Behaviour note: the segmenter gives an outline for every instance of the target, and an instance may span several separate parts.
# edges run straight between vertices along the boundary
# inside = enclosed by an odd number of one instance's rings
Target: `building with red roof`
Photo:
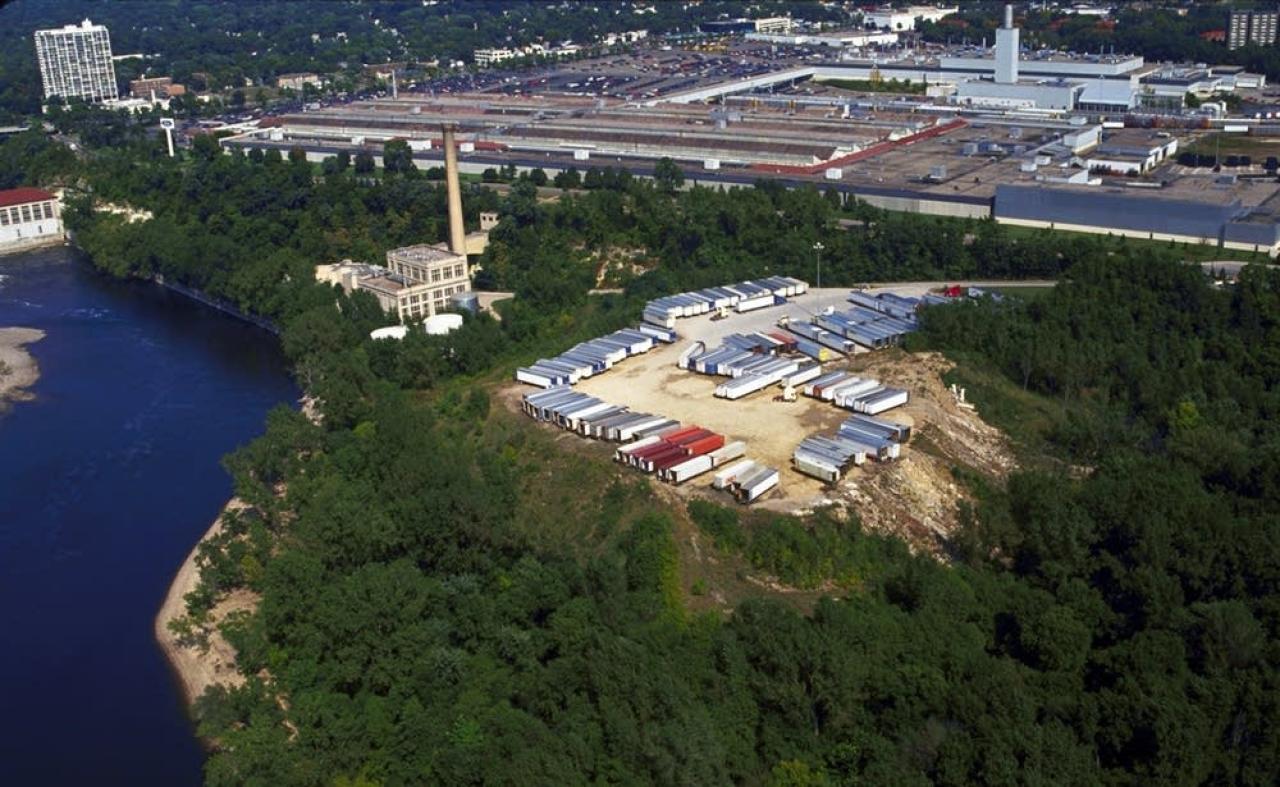
[[[0,254],[14,252],[63,242],[65,236],[60,214],[59,202],[56,196],[44,190],[30,187],[22,187],[8,190],[0,190]]]

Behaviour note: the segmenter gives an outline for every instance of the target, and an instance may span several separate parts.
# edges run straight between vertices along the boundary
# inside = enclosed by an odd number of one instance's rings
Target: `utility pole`
[[[821,288],[821,253],[825,247],[821,242],[815,242],[812,247],[815,253],[816,273],[816,288]]]

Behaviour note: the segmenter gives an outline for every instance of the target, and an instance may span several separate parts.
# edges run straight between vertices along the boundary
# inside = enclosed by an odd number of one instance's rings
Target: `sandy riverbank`
[[[45,337],[45,332],[37,329],[18,327],[0,328],[0,412],[4,411],[11,402],[31,400],[34,396],[27,390],[39,379],[39,368],[34,358],[24,349],[25,345],[39,341]]]
[[[155,620],[155,636],[165,655],[178,677],[187,703],[191,706],[211,685],[220,684],[237,687],[245,681],[236,667],[234,650],[217,630],[217,625],[233,610],[253,608],[258,600],[248,591],[233,592],[214,607],[204,628],[205,644],[184,643],[169,629],[169,623],[186,615],[185,596],[198,586],[200,572],[197,559],[200,544],[220,533],[222,528],[221,513],[187,557],[176,574]],[[222,512],[242,507],[243,503],[233,498]]]

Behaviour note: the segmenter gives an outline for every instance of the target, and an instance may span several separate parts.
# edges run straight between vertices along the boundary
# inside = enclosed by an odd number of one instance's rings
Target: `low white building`
[[[884,31],[859,30],[855,31],[838,31],[811,33],[794,32],[790,33],[746,33],[745,40],[792,46],[824,46],[858,48],[879,45],[893,45],[898,43],[900,37],[896,32]]]
[[[1167,133],[1138,129],[1122,129],[1105,135],[1099,145],[1085,157],[1077,161],[1090,172],[1129,175],[1142,175],[1176,155],[1178,148],[1178,139]]]
[[[60,214],[58,200],[54,195],[40,189],[27,187],[0,191],[0,253],[14,252],[63,242],[65,236]]]
[[[916,18],[921,18],[929,22],[936,22],[958,11],[958,7],[914,6],[903,8],[880,8],[864,13],[864,24],[871,25],[881,29],[887,29],[893,31],[907,31],[914,30]]]
[[[791,31],[793,22],[789,16],[779,16],[777,17],[768,17],[755,19],[755,32],[766,33],[787,33]]]
[[[1096,147],[1099,143],[1101,138],[1102,126],[1098,124],[1081,126],[1081,127],[1063,134],[1063,145],[1069,149],[1073,154],[1079,154]]]
[[[521,53],[505,48],[484,48],[473,50],[473,58],[477,66],[482,67],[487,67],[501,62],[519,57]]]
[[[602,41],[605,46],[614,46],[620,44],[626,44],[635,43],[648,38],[648,31],[646,28],[618,33],[609,33],[605,35]]]
[[[959,84],[953,99],[956,103],[967,106],[1073,110],[1084,87],[1081,83],[1057,80],[1032,81],[1024,80],[1013,83],[1004,83],[985,80],[967,80]]]
[[[279,75],[276,79],[276,86],[281,89],[291,89],[297,91],[303,91],[307,84],[318,88],[323,85],[323,80],[319,75],[312,73],[291,73]]]

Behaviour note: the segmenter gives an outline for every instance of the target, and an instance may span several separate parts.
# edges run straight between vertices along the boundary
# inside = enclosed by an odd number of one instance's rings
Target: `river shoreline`
[[[261,435],[270,408],[296,401],[299,394],[276,339],[243,321],[231,319],[151,283],[110,276],[73,244],[0,257],[0,325],[44,330],[39,344],[22,343],[38,364],[39,380],[25,389],[36,401],[15,403],[0,419],[0,478],[4,478],[0,520],[0,572],[15,592],[0,595],[0,615],[21,646],[0,651],[0,666],[12,679],[6,687],[5,757],[0,757],[0,781],[7,784],[82,783],[89,772],[94,782],[121,783],[199,784],[210,741],[200,739],[190,703],[208,682],[193,682],[182,659],[203,658],[202,647],[185,650],[156,632],[156,617],[176,576],[232,494],[231,482],[217,460]],[[189,569],[169,608],[185,613],[185,596],[199,572]],[[16,331],[4,331],[5,347],[19,344]]]
[[[170,627],[170,623],[187,615],[185,596],[198,587],[200,580],[198,557],[201,545],[221,534],[224,514],[243,507],[243,503],[232,498],[188,555],[177,571],[154,621],[155,637],[182,689],[184,699],[189,711],[206,690],[215,685],[236,686],[243,684],[244,680],[235,663],[235,651],[216,629],[229,612],[256,604],[256,599],[235,594],[216,605],[210,614],[209,622],[202,627],[205,641],[200,644],[183,641]]]
[[[0,374],[0,413],[6,412],[13,402],[28,401],[34,399],[34,395],[28,389],[36,383],[40,375],[39,367],[33,356],[24,347],[41,340],[47,335],[42,330],[20,327],[0,327],[0,369],[5,369]]]

